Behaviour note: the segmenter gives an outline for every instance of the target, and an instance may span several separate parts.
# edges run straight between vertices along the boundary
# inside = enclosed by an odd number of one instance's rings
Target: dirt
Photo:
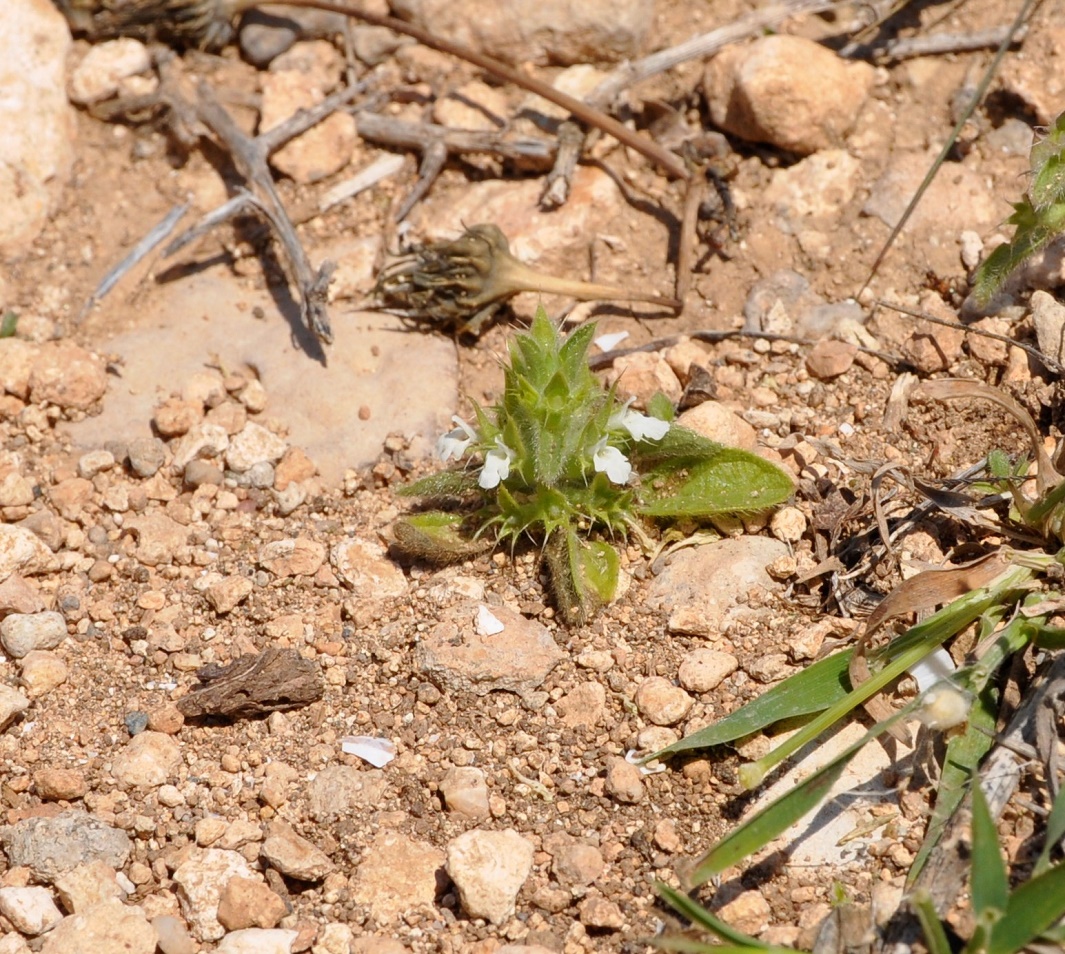
[[[0,799],[8,822],[51,811],[33,780],[47,766],[77,767],[88,793],[73,802],[137,836],[131,862],[147,867],[129,902],[177,913],[172,875],[178,857],[204,817],[266,821],[281,817],[328,854],[342,877],[321,883],[274,881],[306,943],[325,923],[348,923],[356,934],[396,938],[410,951],[483,951],[508,943],[540,944],[554,951],[649,950],[643,940],[676,921],[655,901],[652,882],[677,883],[687,859],[699,856],[732,826],[753,799],[738,786],[737,751],[716,751],[644,778],[645,797],[634,805],[614,799],[602,786],[607,758],[642,748],[646,723],[633,702],[638,685],[656,674],[675,681],[681,659],[707,645],[734,653],[740,668],[716,689],[698,694],[680,735],[737,708],[766,689],[751,673],[839,608],[815,580],[754,599],[743,621],[713,640],[669,631],[666,614],[646,606],[646,592],[655,574],[646,556],[632,546],[623,553],[631,584],[619,599],[585,627],[566,628],[556,618],[532,552],[484,557],[444,570],[403,562],[403,596],[351,590],[326,563],[309,575],[281,576],[264,571],[259,548],[276,540],[306,538],[328,550],[350,539],[387,541],[390,523],[406,505],[394,493],[412,476],[433,468],[431,460],[410,463],[407,442],[396,438],[373,465],[349,473],[342,486],[323,483],[300,507],[282,517],[271,494],[240,488],[193,489],[168,476],[174,497],[164,508],[188,535],[170,558],[157,566],[143,565],[135,541],[99,496],[62,529],[80,528],[76,566],[38,578],[45,601],[62,608],[71,634],[59,651],[70,674],[61,687],[34,701],[29,718],[0,737],[4,767]],[[896,376],[907,366],[866,352],[842,376],[819,381],[805,363],[812,344],[734,340],[701,345],[717,397],[757,424],[760,443],[800,477],[795,505],[810,522],[794,549],[799,574],[828,555],[830,512],[867,494],[874,465],[890,458],[930,481],[977,462],[990,448],[1025,449],[1017,427],[998,411],[972,405],[914,406],[900,426],[888,431],[881,422]],[[739,327],[750,288],[782,267],[799,271],[818,295],[833,303],[857,294],[890,228],[861,210],[878,177],[902,151],[940,146],[952,126],[950,99],[991,58],[988,51],[943,55],[882,66],[870,104],[849,141],[860,160],[860,185],[818,227],[827,244],[820,254],[773,224],[778,212],[763,199],[774,172],[798,161],[772,148],[733,140],[728,178],[739,212],[739,240],[699,246],[697,266],[683,316],[648,320],[616,306],[597,310],[602,330],[626,330],[632,346],[657,338]],[[218,150],[180,154],[160,125],[107,123],[78,114],[77,164],[63,206],[33,248],[9,270],[7,307],[106,355],[109,338],[140,326],[151,311],[159,265],[143,268],[81,322],[76,317],[103,273],[187,194],[221,194]],[[514,915],[498,926],[467,917],[451,887],[404,918],[379,923],[352,895],[359,866],[385,828],[440,848],[476,823],[446,811],[439,785],[449,767],[476,765],[500,803],[482,827],[515,829],[536,848]],[[227,662],[271,645],[296,649],[325,675],[323,699],[278,717],[189,722],[174,730],[185,756],[180,807],[160,806],[153,789],[123,789],[110,774],[114,758],[130,740],[127,716],[141,711],[151,716],[193,688],[198,664]],[[884,829],[849,861],[811,867],[789,866],[781,853],[733,875],[706,895],[715,907],[756,890],[769,903],[762,922],[746,926],[767,940],[809,948],[840,884],[848,899],[867,905],[878,890],[900,891],[924,818],[910,800],[903,825]],[[488,605],[505,605],[541,622],[563,651],[538,693],[485,695],[438,690],[415,658],[419,643],[463,592],[481,588]],[[594,234],[549,252],[536,265],[562,275],[596,261],[596,280],[671,288],[681,190],[639,156],[600,141],[596,154],[634,193],[601,232],[623,239],[605,244]],[[873,296],[950,314],[959,307],[968,277],[960,258],[960,229],[975,227],[986,241],[996,224],[966,225],[964,210],[943,221],[932,210],[891,249],[872,284]],[[339,747],[348,734],[390,737],[400,754],[379,803],[325,825],[310,816],[307,780],[331,764],[364,765]],[[963,166],[985,185],[1001,222],[1017,198],[1027,157],[992,145],[1007,119],[1029,119],[1018,99],[993,86],[992,105],[971,122]],[[1032,411],[1048,436],[1057,437],[1056,381],[1018,352],[999,360],[974,355],[971,337],[928,373],[1000,383]],[[5,450],[18,450],[39,490],[34,504],[3,515],[11,522],[48,506],[54,486],[74,473],[83,450],[16,414],[0,421]],[[399,200],[413,184],[413,173],[382,184],[299,229],[314,257],[339,237],[386,233],[387,199]],[[502,383],[498,359],[536,297],[516,299],[512,321],[497,322],[475,343],[458,345],[460,393],[490,403]],[[638,126],[642,103],[669,102],[691,126],[704,124],[700,64],[687,64],[627,94]],[[224,231],[186,259],[257,288],[277,277],[253,244]],[[904,17],[904,29],[968,32],[1008,23],[1015,15],[1003,0],[923,7]],[[606,870],[589,885],[559,890],[549,836],[564,832],[601,852]],[[255,97],[257,73],[228,49],[219,61],[195,53],[185,55],[234,105]],[[651,47],[665,47],[721,21],[725,10],[659,3]],[[947,521],[932,521],[896,545],[913,561],[941,562],[968,534]],[[902,354],[915,331],[912,319],[877,309],[866,324],[875,353]],[[216,611],[196,583],[205,569],[254,583],[251,595],[224,616]],[[561,718],[559,702],[592,681],[605,688],[606,704],[598,723],[570,726]],[[470,181],[495,175],[453,161],[433,187],[430,209],[460,196]],[[296,777],[279,803],[265,803],[261,784],[271,763],[286,762]],[[279,179],[289,209],[312,210],[319,194],[344,174],[307,187]],[[582,923],[582,905],[590,896],[619,906],[623,923],[605,926]],[[802,437],[837,442],[840,461],[795,451]],[[165,606],[178,645],[159,646],[149,634]],[[798,20],[787,31],[817,38],[833,33],[832,21]],[[378,69],[417,87],[417,60]],[[837,529],[842,537],[870,528],[868,510]],[[1032,818],[1011,808],[1018,852]],[[425,78],[447,86],[477,74],[454,64],[451,75]],[[1030,341],[1025,319],[1007,325],[1007,334]],[[1051,10],[1032,21],[1029,39],[1050,26]],[[233,489],[237,505],[227,510],[211,501]],[[13,661],[0,663],[0,676],[17,685]],[[907,773],[902,765],[886,779],[904,789]],[[607,661],[594,669],[580,663],[590,651]],[[894,578],[864,581],[884,593]],[[150,831],[137,828],[139,815],[154,820]]]

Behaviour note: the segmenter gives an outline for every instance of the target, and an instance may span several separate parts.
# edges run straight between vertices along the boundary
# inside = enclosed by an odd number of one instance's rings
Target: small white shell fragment
[[[613,350],[624,340],[629,336],[629,331],[620,331],[620,332],[605,334],[599,336],[594,339],[594,343],[604,352],[608,352]]]
[[[909,673],[917,683],[919,691],[924,692],[930,689],[936,683],[953,675],[956,670],[955,664],[947,651],[942,648],[938,648],[908,669]]]
[[[505,625],[496,617],[492,613],[486,606],[480,605],[478,608],[476,627],[477,634],[481,636],[490,636],[499,634],[505,629]]]
[[[636,765],[640,770],[641,774],[646,775],[657,774],[666,771],[666,765],[660,762],[656,762],[646,765],[641,765],[641,757],[636,750],[628,750],[625,755],[625,760],[631,764]]]
[[[387,739],[374,737],[360,736],[342,738],[342,751],[346,754],[355,755],[377,768],[382,768],[396,757],[396,748],[394,743]]]

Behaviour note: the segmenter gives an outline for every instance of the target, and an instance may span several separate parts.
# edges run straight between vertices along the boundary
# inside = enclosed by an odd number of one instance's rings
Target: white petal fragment
[[[342,737],[342,751],[346,754],[355,755],[378,768],[385,766],[396,757],[396,748],[394,743],[387,739],[367,736]]]

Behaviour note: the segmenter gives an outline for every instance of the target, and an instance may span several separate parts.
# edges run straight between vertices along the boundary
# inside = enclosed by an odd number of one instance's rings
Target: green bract
[[[523,535],[542,546],[556,602],[567,621],[580,622],[615,596],[620,557],[608,541],[588,538],[604,531],[609,539],[625,538],[630,531],[645,541],[644,519],[690,519],[763,510],[782,502],[793,492],[790,477],[759,456],[717,444],[671,422],[672,406],[662,398],[651,402],[652,415],[640,414],[605,388],[587,366],[587,351],[596,327],[587,324],[564,339],[540,309],[529,332],[515,336],[511,344],[502,401],[491,409],[476,408],[475,425],[454,416],[455,428],[440,438],[436,449],[443,460],[457,462],[454,469],[426,477],[401,492],[425,499],[430,505],[459,504],[447,512],[437,510],[401,517],[394,530],[398,545],[412,556],[434,562],[459,561],[496,543],[508,541],[512,548]]]

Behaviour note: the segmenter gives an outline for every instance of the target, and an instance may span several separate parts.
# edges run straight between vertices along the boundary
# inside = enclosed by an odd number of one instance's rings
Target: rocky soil
[[[578,305],[571,317],[597,320],[605,349],[658,345],[600,360],[605,378],[641,402],[660,389],[682,406],[689,426],[776,460],[796,478],[796,499],[776,514],[723,526],[724,539],[655,560],[629,546],[619,599],[585,627],[562,627],[543,587],[535,550],[495,554],[443,569],[395,560],[388,547],[401,485],[439,466],[432,448],[453,414],[496,399],[507,341],[541,298],[527,293],[474,344],[362,309],[381,255],[399,241],[390,219],[417,179],[416,158],[360,138],[356,118],[339,111],[273,157],[278,187],[313,263],[338,262],[330,303],[335,341],[323,351],[307,339],[275,254],[254,225],[222,226],[169,260],[154,252],[87,308],[101,280],[177,203],[190,203],[182,227],[218,206],[241,180],[217,144],[179,143],[157,113],[104,122],[105,105],[158,87],[150,51],[129,39],[94,46],[75,38],[47,0],[7,0],[0,44],[0,312],[18,316],[0,356],[0,954],[108,952],[525,952],[638,951],[676,920],[655,900],[653,881],[671,882],[757,801],[736,782],[736,766],[768,745],[765,738],[647,770],[632,762],[735,709],[852,635],[860,607],[823,591],[810,570],[873,520],[861,505],[878,464],[891,460],[929,482],[1025,441],[1008,418],[984,407],[916,405],[900,416],[891,395],[901,374],[969,377],[1004,387],[1034,413],[1049,440],[1060,436],[1059,381],[1029,353],[974,328],[1038,346],[1060,362],[1063,309],[1046,293],[1018,294],[1002,314],[956,322],[971,269],[995,242],[1023,183],[1033,131],[1065,108],[1059,63],[1065,32],[1045,5],[868,289],[857,293],[991,54],[986,50],[866,62],[837,55],[857,11],[786,20],[780,32],[680,66],[623,93],[618,115],[671,149],[727,133],[722,167],[737,213],[737,237],[722,223],[704,222],[682,316],[641,305]],[[454,158],[402,227],[404,238],[455,237],[465,224],[496,223],[520,258],[547,272],[672,295],[683,188],[635,152],[596,136],[560,210],[540,210],[543,174],[483,153]],[[246,132],[267,127],[358,78],[377,110],[398,119],[543,137],[561,118],[554,107],[456,60],[370,27],[353,27],[346,47],[308,22],[269,56],[251,26],[219,56],[189,51],[177,62],[185,77],[206,79]],[[874,751],[846,782],[868,791],[702,896],[727,922],[768,942],[810,949],[840,889],[880,923],[895,910],[929,810],[908,753]],[[395,3],[417,20],[583,95],[621,60],[678,43],[749,13],[751,3],[500,4],[491,17],[477,3]],[[961,7],[905,8],[891,35],[962,34],[1009,24],[1016,11],[1001,0],[975,0]],[[924,522],[896,541],[903,575],[944,562],[968,532],[946,520]],[[1018,800],[1000,827],[1015,859],[1041,822]],[[406,157],[371,188],[334,205],[329,192],[389,156]],[[1051,255],[1030,269],[1025,286],[1055,287],[1061,271]],[[944,328],[875,305],[880,298],[956,323]],[[695,333],[739,329],[764,336],[700,342]],[[1023,799],[1042,805],[1047,793],[1034,783]],[[882,594],[893,578],[861,583]],[[554,315],[571,303],[544,297]]]

